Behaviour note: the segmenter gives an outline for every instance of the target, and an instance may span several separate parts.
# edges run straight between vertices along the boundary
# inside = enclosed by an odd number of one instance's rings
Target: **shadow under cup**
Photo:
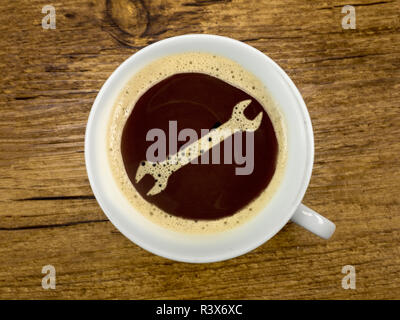
[[[102,87],[92,107],[87,126],[85,140],[85,158],[89,180],[96,199],[108,218],[125,236],[138,245],[153,253],[173,260],[198,263],[218,261],[233,258],[254,249],[275,235],[290,219],[303,198],[311,176],[314,150],[311,122],[304,101],[294,84],[282,69],[268,57],[251,46],[229,38],[211,35],[186,35],[166,39],[153,44],[135,53],[117,68]],[[185,52],[205,52],[223,56],[235,61],[262,81],[280,107],[280,111],[286,123],[287,149],[287,159],[285,172],[278,189],[265,207],[252,219],[236,228],[221,233],[199,235],[179,233],[164,228],[153,223],[136,211],[122,193],[113,178],[108,161],[106,140],[107,126],[114,103],[119,93],[132,75],[149,63],[164,56]]]

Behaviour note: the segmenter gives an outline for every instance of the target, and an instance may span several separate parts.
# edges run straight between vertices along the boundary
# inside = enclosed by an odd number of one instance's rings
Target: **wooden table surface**
[[[1,2],[0,25],[0,298],[7,299],[159,299],[387,299],[400,298],[400,162],[400,33],[399,26],[400,2],[367,0],[341,1],[171,0],[122,0],[50,1],[56,10],[56,29],[42,29],[43,8],[47,1],[16,0]],[[161,39],[187,33],[206,33],[224,35],[246,42],[270,56],[287,72],[301,92],[310,112],[315,134],[315,162],[312,179],[303,202],[336,222],[337,230],[331,241],[324,241],[290,222],[270,241],[248,254],[225,262],[198,265],[175,262],[151,254],[129,241],[108,220],[96,202],[87,178],[84,160],[84,132],[91,106],[101,86],[119,64],[142,47]],[[53,265],[56,270],[56,290],[44,290],[41,285],[44,265]],[[351,3],[356,11],[356,29],[343,29],[341,8]],[[356,269],[356,290],[342,288],[342,267],[350,264]]]

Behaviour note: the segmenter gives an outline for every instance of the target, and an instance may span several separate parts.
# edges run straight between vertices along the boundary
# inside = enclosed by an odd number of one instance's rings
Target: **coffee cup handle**
[[[301,203],[290,220],[295,223],[320,237],[324,239],[329,239],[333,234],[336,228],[335,224],[333,222],[322,216],[313,210],[302,204]]]

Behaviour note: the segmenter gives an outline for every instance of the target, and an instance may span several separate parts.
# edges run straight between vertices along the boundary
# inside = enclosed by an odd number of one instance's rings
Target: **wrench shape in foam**
[[[146,174],[150,174],[155,180],[155,185],[148,191],[147,195],[154,195],[159,193],[166,188],[169,177],[176,171],[209,150],[216,145],[232,135],[236,132],[243,131],[253,132],[259,128],[263,116],[261,111],[253,120],[248,120],[244,114],[244,111],[251,102],[251,100],[244,100],[234,106],[231,118],[226,122],[183,149],[161,162],[156,162],[142,161],[137,170],[135,180],[137,184]]]

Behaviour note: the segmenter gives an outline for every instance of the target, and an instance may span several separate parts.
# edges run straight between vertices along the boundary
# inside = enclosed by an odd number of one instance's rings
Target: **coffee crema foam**
[[[132,206],[147,218],[159,225],[175,231],[187,233],[211,233],[224,231],[239,226],[259,213],[265,206],[278,188],[284,173],[287,155],[286,126],[277,104],[263,84],[257,77],[237,63],[224,57],[202,52],[189,52],[164,57],[151,62],[132,76],[119,95],[114,104],[107,130],[108,159],[112,173],[120,189]],[[272,122],[278,142],[278,154],[275,172],[267,188],[254,200],[245,207],[231,216],[216,220],[190,220],[171,215],[145,200],[137,191],[130,180],[126,172],[121,153],[121,137],[126,122],[139,98],[150,88],[159,82],[177,73],[202,73],[218,78],[247,93],[257,100],[264,108]]]

